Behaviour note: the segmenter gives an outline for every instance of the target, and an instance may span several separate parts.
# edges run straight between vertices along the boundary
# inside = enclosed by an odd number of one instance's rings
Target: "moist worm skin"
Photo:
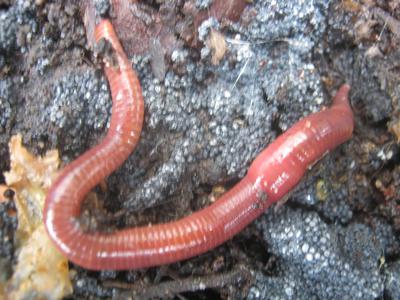
[[[123,163],[137,144],[143,123],[143,102],[141,90],[138,80],[117,38],[109,21],[103,20],[96,28],[96,41],[105,38],[110,42],[117,56],[119,68],[104,66],[111,90],[113,102],[111,125],[107,135],[101,143],[88,151],[63,169],[48,193],[44,211],[44,221],[49,235],[61,252],[65,254],[72,262],[88,269],[96,270],[109,269],[116,270],[141,268],[171,263],[203,253],[223,243],[241,230],[292,189],[300,180],[306,171],[326,153],[351,137],[353,128],[353,116],[348,101],[349,85],[343,85],[337,93],[330,108],[308,116],[297,123],[259,154],[251,165],[247,174],[243,179],[211,205],[182,219],[169,223],[125,229],[110,233],[85,233],[77,221],[85,195],[104,178]]]

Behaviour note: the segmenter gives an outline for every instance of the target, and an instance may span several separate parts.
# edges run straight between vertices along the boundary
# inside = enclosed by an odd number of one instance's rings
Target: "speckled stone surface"
[[[265,240],[269,242],[273,253],[279,258],[281,274],[278,278],[266,278],[260,274],[257,275],[257,282],[250,292],[249,299],[305,299],[309,297],[313,299],[376,299],[383,294],[385,277],[381,273],[379,262],[383,254],[388,252],[391,247],[399,245],[389,225],[379,220],[375,220],[374,227],[358,223],[353,223],[347,227],[333,226],[325,222],[314,212],[309,212],[287,208],[282,208],[276,212],[272,211],[257,222],[263,233]]]

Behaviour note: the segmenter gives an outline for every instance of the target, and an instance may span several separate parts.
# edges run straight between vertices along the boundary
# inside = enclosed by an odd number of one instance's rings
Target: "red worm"
[[[125,229],[111,233],[88,233],[83,231],[77,220],[85,195],[106,176],[119,166],[128,156],[137,144],[143,121],[143,104],[140,86],[136,76],[120,45],[111,25],[108,21],[103,21],[96,27],[96,41],[105,38],[110,42],[117,55],[119,68],[104,67],[112,91],[113,107],[111,124],[108,134],[101,144],[85,153],[63,169],[48,193],[44,213],[44,221],[49,235],[61,251],[73,262],[86,268],[95,270],[108,269],[134,269],[171,263],[203,253],[221,244],[240,231],[273,204],[294,188],[307,170],[326,153],[351,137],[353,128],[353,116],[348,101],[349,85],[343,85],[334,98],[332,107],[302,119],[270,145],[255,159],[245,177],[210,206],[179,220],[169,223]]]

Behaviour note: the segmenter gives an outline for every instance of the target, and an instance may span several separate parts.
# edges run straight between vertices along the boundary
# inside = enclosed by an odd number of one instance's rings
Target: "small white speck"
[[[321,97],[317,97],[315,100],[318,105],[322,104],[323,100],[323,98]]]
[[[303,244],[302,248],[301,248],[303,252],[303,253],[307,253],[309,248],[309,246],[306,242],[305,244]]]
[[[312,261],[313,259],[313,255],[309,253],[308,253],[305,258],[306,258],[307,261]]]
[[[286,295],[291,296],[289,297],[293,296],[293,289],[290,287],[285,287],[285,291]]]
[[[119,101],[123,100],[123,96],[121,92],[119,92],[116,97],[116,100]]]
[[[227,90],[225,90],[224,93],[224,97],[226,98],[230,98],[231,96],[231,92]]]
[[[260,296],[260,291],[257,289],[253,287],[252,290],[252,292],[256,298],[259,298]]]

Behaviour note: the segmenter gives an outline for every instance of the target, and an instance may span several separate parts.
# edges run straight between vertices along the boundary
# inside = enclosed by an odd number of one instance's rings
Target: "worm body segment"
[[[351,137],[353,128],[353,116],[348,101],[349,85],[343,85],[337,93],[331,107],[302,119],[259,154],[251,165],[247,174],[243,179],[211,205],[187,217],[169,223],[125,229],[110,233],[85,233],[77,221],[85,195],[106,176],[119,167],[134,149],[138,141],[143,121],[143,102],[141,90],[138,80],[117,38],[109,21],[104,20],[96,28],[96,40],[105,39],[112,45],[118,60],[118,68],[105,65],[105,72],[110,85],[113,102],[111,125],[106,137],[99,145],[89,150],[63,169],[47,194],[44,212],[44,221],[49,235],[59,249],[73,262],[83,267],[94,270],[109,269],[117,270],[141,268],[171,263],[203,253],[219,245],[240,231],[288,192],[298,183],[306,171],[311,166],[327,152]]]

